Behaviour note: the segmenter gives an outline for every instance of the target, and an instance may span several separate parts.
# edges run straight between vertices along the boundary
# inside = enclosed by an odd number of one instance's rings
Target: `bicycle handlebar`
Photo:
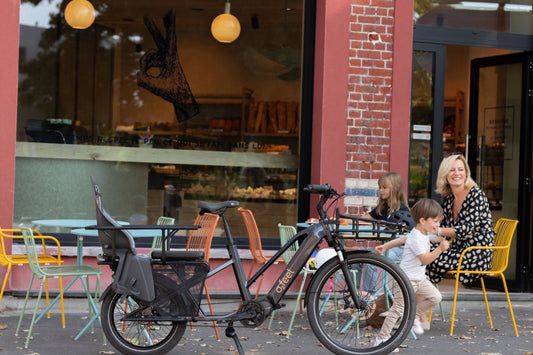
[[[315,193],[325,195],[330,195],[330,196],[334,195],[338,195],[338,193],[332,188],[331,187],[329,183],[322,185],[309,184],[304,189],[304,191],[311,193]]]

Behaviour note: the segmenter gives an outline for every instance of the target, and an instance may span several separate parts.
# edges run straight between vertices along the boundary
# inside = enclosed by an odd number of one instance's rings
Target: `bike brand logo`
[[[287,285],[290,281],[295,273],[295,272],[289,269],[288,269],[284,276],[281,278],[279,282],[277,288],[276,286],[276,291],[277,293],[281,293],[286,289]]]

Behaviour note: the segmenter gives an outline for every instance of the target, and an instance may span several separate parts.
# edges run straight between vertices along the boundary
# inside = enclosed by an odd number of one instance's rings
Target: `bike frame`
[[[227,243],[227,249],[229,256],[229,260],[207,274],[207,279],[232,265],[242,301],[251,301],[252,297],[249,288],[260,277],[296,242],[303,239],[298,249],[273,285],[266,296],[274,308],[279,308],[278,304],[298,276],[300,272],[322,240],[326,239],[329,246],[334,248],[341,263],[341,268],[349,286],[351,294],[357,307],[361,306],[353,281],[352,276],[344,259],[343,250],[340,244],[332,235],[327,222],[327,217],[323,207],[329,197],[322,195],[317,207],[320,217],[320,223],[311,226],[296,234],[269,259],[250,279],[246,280],[244,270],[226,218],[223,211],[218,213],[223,222]],[[196,317],[195,320],[223,320],[230,321],[244,319],[241,314],[233,312],[226,315],[206,315],[200,308],[203,317]]]

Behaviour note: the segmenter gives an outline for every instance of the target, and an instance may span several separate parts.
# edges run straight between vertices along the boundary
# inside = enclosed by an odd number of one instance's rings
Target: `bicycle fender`
[[[112,283],[104,290],[99,298],[99,302],[102,302],[105,297],[106,297],[109,292],[114,291],[115,287],[114,288],[114,283]]]

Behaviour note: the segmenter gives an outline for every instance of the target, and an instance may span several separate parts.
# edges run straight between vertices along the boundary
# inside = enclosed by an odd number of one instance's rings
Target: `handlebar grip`
[[[331,191],[331,187],[329,183],[327,183],[323,185],[318,185],[312,184],[306,185],[308,186],[304,188],[304,191],[311,193],[316,193],[323,194],[327,193]]]

